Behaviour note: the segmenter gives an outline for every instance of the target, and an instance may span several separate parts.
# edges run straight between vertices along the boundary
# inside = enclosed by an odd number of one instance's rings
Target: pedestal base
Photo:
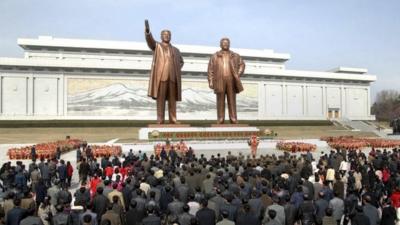
[[[242,126],[243,125],[231,124],[233,125],[218,127],[155,127],[151,127],[143,128],[139,129],[139,140],[164,140],[168,139],[173,140],[211,140],[234,139],[247,139],[254,135],[263,136],[262,132],[256,127]]]
[[[149,124],[148,127],[151,128],[177,128],[186,127],[190,127],[190,124]]]
[[[232,124],[226,123],[228,124],[211,124],[211,127],[247,127],[250,125],[246,124]]]

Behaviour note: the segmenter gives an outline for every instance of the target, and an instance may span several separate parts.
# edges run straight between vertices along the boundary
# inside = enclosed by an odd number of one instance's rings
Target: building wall
[[[31,116],[61,116],[62,114],[63,103],[62,92],[62,84],[63,80],[61,75],[47,74],[35,74],[26,72],[28,73],[0,73],[0,112],[1,117],[8,117],[12,116],[16,117]]]
[[[261,110],[261,118],[266,119],[291,119],[299,117],[303,119],[325,119],[329,117],[329,110],[333,113],[332,118],[335,118],[334,112],[337,111],[339,117],[343,117],[351,119],[359,119],[364,120],[371,119],[370,112],[370,104],[369,100],[370,90],[369,85],[314,82],[299,82],[277,81],[263,81],[262,97],[258,99],[263,102]]]
[[[6,120],[11,119],[149,119],[155,119],[155,106],[154,101],[146,96],[148,78],[142,76],[113,74],[105,75],[94,75],[82,72],[74,74],[70,73],[28,72],[7,72],[0,72],[0,119]],[[252,120],[256,119],[267,120],[320,120],[327,119],[331,110],[333,118],[335,112],[341,117],[366,120],[374,118],[370,114],[370,92],[369,85],[325,82],[316,81],[273,79],[266,78],[265,80],[249,79],[243,80],[245,91],[237,95],[238,107],[238,119],[243,120]],[[183,78],[183,101],[178,104],[178,119],[197,119],[216,120],[215,99],[215,94],[208,88],[207,79],[203,78]]]

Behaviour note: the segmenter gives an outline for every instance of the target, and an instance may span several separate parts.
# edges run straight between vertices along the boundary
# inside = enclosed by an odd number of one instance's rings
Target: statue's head
[[[171,32],[168,30],[162,30],[161,33],[161,38],[162,42],[166,43],[170,43],[171,37]]]
[[[221,49],[226,51],[229,50],[230,46],[230,42],[229,38],[225,37],[220,40],[220,45]]]

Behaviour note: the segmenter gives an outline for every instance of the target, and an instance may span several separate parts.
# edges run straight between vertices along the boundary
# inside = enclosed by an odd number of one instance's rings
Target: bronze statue
[[[217,98],[217,118],[218,116],[217,124],[223,124],[225,119],[225,96],[227,97],[228,107],[230,122],[233,124],[237,124],[236,99],[236,94],[244,90],[241,82],[240,77],[243,73],[245,68],[245,64],[239,54],[236,53],[230,50],[230,40],[227,38],[222,38],[220,42],[221,50],[212,55],[209,62],[208,69],[208,77],[209,87],[214,90]]]
[[[157,101],[157,124],[164,124],[165,114],[165,102],[168,101],[169,122],[173,124],[177,124],[176,111],[176,102],[181,100],[181,69],[184,63],[179,50],[170,44],[171,36],[171,32],[168,30],[161,30],[161,43],[155,41],[150,31],[148,20],[145,20],[145,35],[146,41],[149,47],[153,52],[153,58],[148,89],[148,96],[151,97]]]

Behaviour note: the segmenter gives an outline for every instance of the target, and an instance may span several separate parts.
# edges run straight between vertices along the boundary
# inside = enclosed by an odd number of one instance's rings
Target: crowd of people
[[[183,155],[176,154],[173,148],[158,155],[130,151],[121,157],[115,156],[95,158],[89,147],[77,152],[77,167],[73,168],[70,163],[60,159],[34,159],[28,166],[18,161],[15,166],[10,162],[3,163],[0,172],[0,178],[4,195],[0,210],[0,224],[15,225],[156,225],[166,224],[187,225],[313,225],[334,225],[338,224],[365,225],[391,225],[397,222],[397,211],[400,206],[400,165],[399,161],[400,153],[398,149],[373,149],[366,153],[361,151],[336,149],[323,153],[316,159],[310,151],[301,156],[287,152],[277,155],[261,155],[254,157],[229,153],[225,155],[216,154],[207,159],[204,155],[198,155],[192,150]],[[79,185],[76,190],[71,190],[71,178],[75,172],[79,175]]]

